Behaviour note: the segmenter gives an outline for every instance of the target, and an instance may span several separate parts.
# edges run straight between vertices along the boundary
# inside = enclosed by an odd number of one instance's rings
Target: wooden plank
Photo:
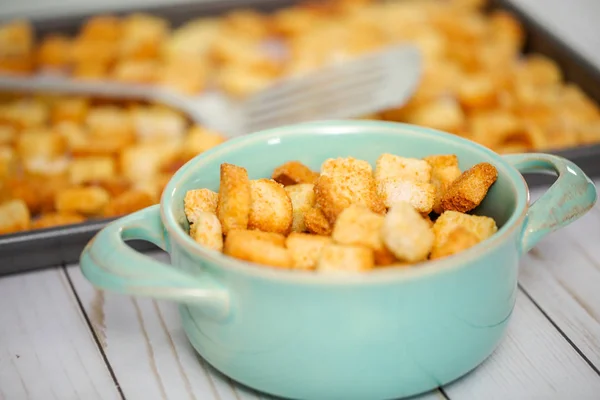
[[[522,400],[531,399],[597,399],[600,392],[600,378],[596,373],[579,355],[532,302],[523,293],[519,292],[515,309],[510,322],[507,334],[500,346],[481,366],[462,379],[444,388],[450,399]]]
[[[549,236],[539,244],[525,257],[521,266],[520,277],[521,286],[533,298],[536,303],[596,368],[600,370],[600,290],[600,251],[597,246],[600,241],[600,209],[597,205],[588,215],[565,228]]]
[[[124,393],[126,398],[147,400],[158,399],[235,400],[255,400],[272,398],[239,386],[210,367],[196,354],[185,336],[175,304],[144,299],[135,299],[113,293],[97,291],[83,276],[78,266],[70,266],[67,270],[95,331]],[[446,398],[437,391],[415,398],[419,400],[438,400]],[[166,260],[162,254],[158,258]]]
[[[12,400],[17,399],[119,399],[120,395],[84,318],[62,269],[58,268],[40,272],[4,277],[0,279],[0,399]]]

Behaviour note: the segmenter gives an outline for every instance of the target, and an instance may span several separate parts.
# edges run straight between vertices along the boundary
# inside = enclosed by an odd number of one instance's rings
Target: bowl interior
[[[374,168],[376,159],[383,153],[391,153],[402,156],[419,158],[434,154],[457,154],[462,171],[480,162],[490,162],[498,169],[499,177],[483,203],[473,213],[493,217],[500,228],[507,225],[521,213],[527,202],[527,188],[520,174],[506,163],[501,156],[481,146],[456,136],[410,125],[369,121],[330,121],[298,125],[271,130],[234,139],[199,156],[189,162],[177,172],[167,186],[162,199],[162,206],[168,230],[170,224],[179,225],[181,234],[188,231],[188,224],[183,211],[183,199],[187,190],[199,188],[208,188],[218,192],[220,168],[221,163],[229,163],[245,167],[248,171],[250,179],[270,177],[274,168],[290,160],[299,160],[318,172],[322,162],[328,158],[350,156],[368,161]]]

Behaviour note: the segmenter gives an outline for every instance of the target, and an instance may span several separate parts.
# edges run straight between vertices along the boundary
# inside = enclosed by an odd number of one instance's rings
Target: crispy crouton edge
[[[170,239],[195,256],[240,274],[268,280],[276,280],[288,283],[322,285],[350,285],[387,284],[391,281],[401,281],[425,278],[432,274],[449,273],[456,269],[464,267],[471,261],[485,256],[485,252],[496,247],[506,240],[516,230],[521,229],[529,207],[529,189],[523,176],[511,165],[499,155],[481,145],[453,135],[432,129],[412,126],[408,124],[373,121],[355,121],[332,120],[328,121],[311,122],[271,129],[231,139],[195,157],[176,172],[165,188],[160,203],[161,218]],[[512,188],[517,198],[517,205],[508,221],[490,238],[460,253],[460,255],[414,264],[414,268],[390,269],[382,268],[359,274],[341,274],[333,276],[306,271],[276,269],[234,259],[223,254],[202,248],[181,228],[172,210],[173,199],[180,183],[192,179],[201,168],[214,162],[231,151],[263,142],[279,141],[302,136],[341,135],[362,135],[366,140],[373,141],[373,134],[386,135],[400,141],[408,135],[422,138],[425,134],[432,140],[461,145],[488,157],[489,162],[497,168],[500,175],[507,176],[513,183]],[[183,202],[176,207],[183,207]]]

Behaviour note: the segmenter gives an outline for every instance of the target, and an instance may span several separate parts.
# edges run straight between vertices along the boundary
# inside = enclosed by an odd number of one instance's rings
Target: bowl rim
[[[294,283],[335,285],[380,284],[424,278],[442,273],[448,273],[471,265],[475,259],[482,258],[490,251],[503,244],[517,229],[521,229],[529,207],[529,190],[526,182],[520,172],[505,160],[502,156],[479,144],[464,138],[437,130],[404,123],[362,120],[326,120],[291,125],[265,130],[231,139],[195,157],[180,168],[169,180],[161,197],[160,208],[161,220],[171,242],[175,242],[200,261],[206,261],[230,272],[262,279]],[[427,135],[438,140],[451,142],[471,148],[488,156],[498,170],[509,178],[516,197],[516,206],[507,222],[490,238],[456,255],[436,260],[428,260],[403,268],[377,268],[365,273],[332,273],[322,274],[310,271],[283,269],[239,260],[199,245],[182,229],[172,211],[171,204],[179,183],[186,180],[200,168],[213,160],[239,147],[250,146],[254,143],[277,140],[284,136],[300,136],[308,133],[314,135],[361,135],[377,133],[400,135]]]

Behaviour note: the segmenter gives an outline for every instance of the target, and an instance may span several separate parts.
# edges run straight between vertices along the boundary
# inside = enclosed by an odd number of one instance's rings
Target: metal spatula
[[[414,46],[403,45],[390,48],[319,69],[302,76],[283,79],[242,101],[234,101],[219,93],[207,93],[194,97],[181,95],[159,87],[100,82],[82,82],[54,76],[40,76],[32,78],[0,77],[0,90],[35,91],[45,91],[106,97],[141,99],[160,102],[179,109],[187,114],[195,121],[230,136],[235,136],[260,130],[293,123],[324,119],[352,118],[403,105],[409,99],[419,82],[421,71],[421,59],[419,51]]]

